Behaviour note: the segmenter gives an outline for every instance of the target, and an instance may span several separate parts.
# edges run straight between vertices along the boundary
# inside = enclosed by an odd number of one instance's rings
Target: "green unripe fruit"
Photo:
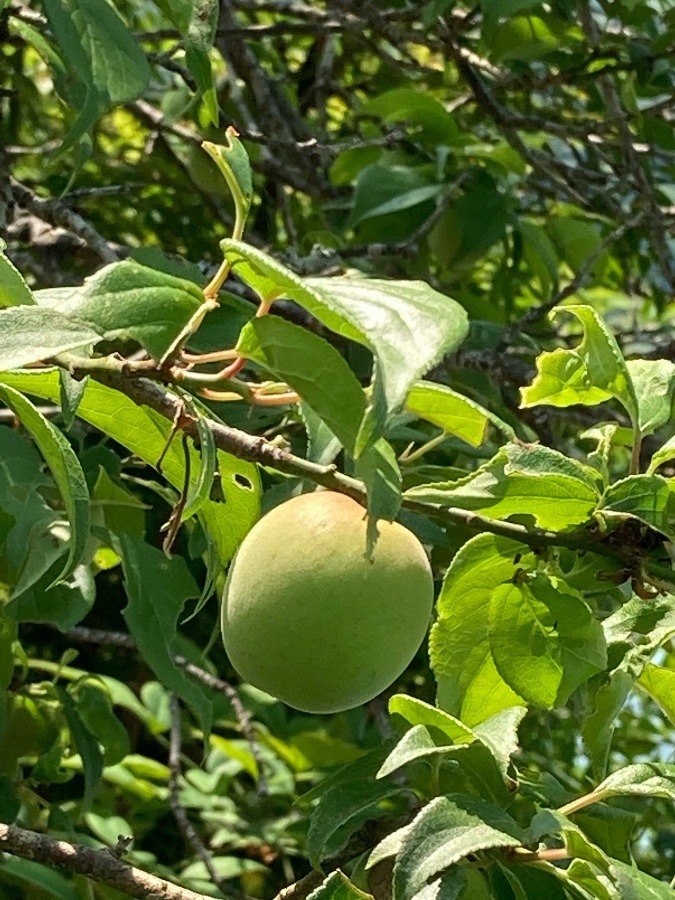
[[[315,713],[334,713],[366,703],[387,688],[408,666],[425,636],[433,604],[433,580],[426,554],[418,539],[401,524],[378,521],[379,536],[370,559],[367,554],[367,523],[364,508],[343,494],[316,491],[284,502],[262,518],[247,535],[231,566],[222,605],[222,632],[229,659],[243,679],[299,710]]]

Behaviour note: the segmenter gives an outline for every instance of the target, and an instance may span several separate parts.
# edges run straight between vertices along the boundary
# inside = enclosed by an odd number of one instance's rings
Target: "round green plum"
[[[351,498],[333,491],[316,491],[282,503],[263,517],[249,532],[231,564],[222,605],[222,634],[228,657],[242,679],[299,710],[314,713],[333,713],[359,706],[387,689],[407,668],[425,637],[433,606],[433,579],[426,553],[417,538],[402,525],[381,520],[377,524],[379,535],[371,555],[367,551],[367,522],[365,510]]]

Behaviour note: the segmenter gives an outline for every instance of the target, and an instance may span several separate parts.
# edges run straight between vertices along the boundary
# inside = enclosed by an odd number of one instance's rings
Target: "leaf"
[[[467,880],[471,877],[464,868],[458,867],[443,874],[443,876],[429,883],[416,894],[414,900],[458,900],[467,885]],[[470,896],[476,897],[475,888],[471,885]]]
[[[613,483],[604,492],[597,507],[603,517],[614,519],[634,518],[667,535],[675,535],[675,531],[669,515],[670,489],[668,481],[660,475],[634,475]]]
[[[78,709],[69,691],[61,690],[59,693],[69,730],[82,763],[84,778],[84,786],[83,805],[85,809],[90,807],[92,803],[103,773],[103,754],[95,737],[88,729],[83,722]]]
[[[359,427],[365,408],[365,396],[357,379],[338,351],[325,340],[302,328],[275,316],[265,316],[251,321],[243,329],[236,349],[242,356],[260,363],[293,388],[307,405],[324,421],[352,456]]]
[[[66,564],[58,579],[65,580],[83,559],[90,531],[89,494],[84,475],[77,456],[62,433],[36,409],[34,405],[14,388],[0,384],[0,396],[15,413],[35,441],[46,462],[59,489],[70,522],[70,550]]]
[[[606,619],[603,624],[608,645],[625,644],[625,654],[630,657],[651,657],[653,651],[675,636],[675,595],[669,594],[664,596],[660,595],[648,603],[637,597],[633,597]]]
[[[74,885],[73,881],[51,868],[33,861],[7,855],[3,860],[2,867],[3,881],[26,886],[26,890],[37,889],[46,900],[80,900],[78,889]]]
[[[424,759],[436,758],[453,752],[457,749],[456,745],[444,742],[438,743],[433,739],[427,727],[420,724],[414,726],[407,731],[389,755],[378,772],[376,777],[381,778],[390,775],[409,763]]]
[[[596,777],[602,777],[606,771],[609,757],[609,751],[617,717],[626,701],[633,686],[633,679],[626,671],[616,670],[610,674],[609,679],[596,688],[592,710],[583,724],[582,731],[583,740],[591,762],[592,771]]]
[[[240,219],[239,223],[242,230],[252,201],[253,193],[252,171],[248,154],[243,144],[238,138],[235,129],[229,126],[225,134],[228,145],[219,145],[206,141],[202,142],[202,147],[214,161],[219,171],[225,180],[232,194]]]
[[[612,859],[613,868],[626,877],[633,893],[631,900],[663,900],[672,900],[672,887],[637,869],[634,863],[632,866]]]
[[[214,481],[217,464],[217,450],[212,432],[203,416],[197,415],[197,427],[199,435],[199,457],[200,463],[196,481],[191,483],[188,492],[184,509],[181,514],[181,523],[200,511],[209,497]]]
[[[78,380],[72,377],[64,368],[59,371],[60,387],[60,396],[61,416],[66,430],[70,429],[76,415],[78,406],[86,388],[87,381],[89,376],[86,376],[82,379]]]
[[[79,83],[79,117],[66,138],[66,145],[73,143],[85,133],[101,112],[113,105],[138,97],[146,88],[150,79],[150,70],[142,50],[113,7],[107,3],[102,4],[96,0],[44,0],[43,6],[53,33],[71,70]]]
[[[599,495],[592,471],[562,454],[541,445],[507,444],[485,465],[458,481],[418,485],[405,491],[406,498],[447,506],[454,506],[487,514],[494,518],[505,519],[515,515],[534,519],[535,524],[542,528],[561,530],[587,522],[598,501]]]
[[[673,436],[654,453],[651,459],[649,466],[647,470],[647,474],[653,474],[659,466],[675,458],[675,436]]]
[[[87,324],[73,320],[55,311],[31,306],[17,306],[0,312],[0,329],[2,329],[3,341],[0,347],[0,369],[12,369],[48,359],[60,353],[78,348],[86,348],[94,345],[100,341],[101,335]]]
[[[70,691],[83,724],[103,747],[103,761],[105,765],[113,765],[125,758],[130,751],[129,737],[122,723],[113,712],[112,701],[104,683],[95,678],[85,678],[74,684]]]
[[[371,522],[381,518],[391,521],[398,515],[401,504],[401,474],[394,450],[388,442],[380,438],[377,443],[364,452],[355,462],[355,476],[365,484],[367,492],[367,506]]]
[[[353,884],[339,869],[330,873],[324,882],[317,888],[308,895],[307,900],[363,900],[372,896],[362,891]]]
[[[68,317],[90,325],[107,341],[134,339],[155,357],[160,359],[202,303],[203,297],[199,287],[192,282],[143,265],[133,260],[125,260],[104,267],[87,279],[81,287],[39,291],[35,295],[36,301],[42,308],[50,308]]]
[[[626,364],[636,396],[638,413],[638,426],[641,435],[649,435],[671,420],[673,397],[675,390],[675,363],[665,359],[653,360],[627,360]]]
[[[548,708],[565,703],[574,689],[607,666],[607,656],[604,632],[581,596],[560,582],[541,574],[516,578],[514,583],[498,586],[493,592],[490,605],[490,644],[497,669],[513,690],[532,703]]]
[[[534,559],[524,546],[511,540],[489,534],[483,534],[470,539],[456,554],[446,574],[437,602],[438,621],[432,626],[429,643],[430,660],[439,688],[439,705],[451,713],[461,713],[462,722],[472,726],[505,708],[517,706],[521,699],[504,681],[495,668],[489,641],[489,612],[492,593],[500,585],[510,583],[516,572],[516,559],[525,567]]]
[[[117,441],[150,465],[154,466],[165,448],[171,431],[171,423],[162,416],[147,408],[138,406],[122,393],[95,382],[89,382],[78,409],[78,416]],[[208,500],[203,503],[199,514],[209,535],[215,544],[222,566],[229,561],[259,515],[260,486],[256,466],[218,450],[218,467],[224,502]],[[58,372],[53,371],[36,373],[0,373],[0,383],[8,384],[26,392],[58,402],[59,392]],[[180,442],[172,442],[163,460],[162,473],[169,482],[179,489],[183,488],[185,465]],[[191,450],[193,472],[199,471],[199,459],[196,450]]]
[[[453,145],[457,142],[459,135],[458,129],[452,117],[446,110],[443,104],[430,94],[420,89],[402,87],[390,90],[369,100],[363,108],[364,115],[379,116],[383,122],[403,122],[410,126],[417,141],[433,146],[435,151],[439,144]]]
[[[474,733],[480,742],[490,751],[498,766],[504,780],[508,781],[508,770],[512,756],[519,750],[518,729],[527,713],[527,708],[522,706],[515,706],[501,711],[473,727]]]
[[[445,386],[431,382],[422,381],[414,385],[406,400],[406,409],[418,416],[441,427],[445,433],[458,437],[476,448],[486,439],[488,424],[492,424],[510,439],[515,437],[513,429],[488,410],[466,397]]]
[[[419,813],[406,833],[394,868],[393,881],[393,900],[411,900],[425,885],[431,877],[446,870],[465,857],[482,850],[500,847],[515,847],[521,844],[520,830],[514,821],[499,808],[475,799],[459,795],[434,799]]]
[[[430,183],[427,177],[419,169],[401,165],[389,165],[377,162],[361,170],[356,182],[353,204],[347,227],[354,228],[367,219],[404,211],[438,197],[443,189],[443,185],[438,183]]]
[[[657,703],[668,717],[673,725],[675,725],[675,670],[648,663],[641,675],[638,682],[639,686]]]
[[[23,277],[10,260],[0,250],[0,307],[9,307],[21,305],[31,305],[35,303],[33,296]]]
[[[660,797],[675,801],[675,764],[661,763],[640,763],[623,767],[610,775],[595,788],[593,793],[599,795],[602,800],[608,797],[623,795]]]
[[[179,651],[177,640],[177,622],[187,600],[198,598],[199,592],[182,557],[175,556],[169,559],[160,551],[129,535],[120,535],[119,540],[128,603],[122,613],[144,659],[165,687],[179,696],[198,719],[201,728],[207,735],[210,731],[213,713],[211,697],[202,686],[189,678],[183,669],[177,666],[173,658]]]
[[[373,780],[374,781],[349,782],[326,790],[311,816],[307,840],[307,855],[313,866],[317,867],[325,855],[333,855],[342,845],[335,845],[334,839],[338,830],[343,844],[348,836],[344,829],[362,814],[368,811],[368,818],[374,818],[383,812],[379,804],[393,796],[404,792],[402,787],[389,781]]]
[[[571,305],[555,308],[552,312],[552,317],[563,313],[570,313],[578,319],[583,329],[583,339],[577,347],[571,350],[560,348],[540,354],[537,360],[537,375],[531,385],[521,389],[521,407],[526,408],[538,405],[565,407],[576,404],[593,405],[615,398],[620,401],[634,422],[638,420],[637,403],[634,387],[619,347],[615,339],[596,311],[590,306]]]
[[[412,385],[446,353],[456,348],[465,337],[468,327],[466,312],[456,302],[418,281],[392,281],[346,277],[302,279],[263,252],[238,241],[226,240],[221,243],[221,249],[237,274],[263,298],[288,297],[296,302],[336,333],[369,347],[375,355],[376,394],[373,401],[375,424],[365,437],[372,442],[381,435],[384,417],[402,406]],[[364,437],[357,450],[364,449],[367,441]]]
[[[396,715],[400,716],[411,726],[423,725],[432,728],[445,736],[447,742],[454,744],[464,744],[471,743],[475,738],[474,732],[462,722],[449,714],[419,699],[403,694],[396,694],[389,701],[389,712],[392,716]]]

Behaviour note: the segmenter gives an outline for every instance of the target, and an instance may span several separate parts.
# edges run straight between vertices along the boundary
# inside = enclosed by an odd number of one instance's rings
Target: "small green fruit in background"
[[[367,555],[367,524],[365,510],[351,498],[338,493],[321,491],[300,496],[280,505],[262,518],[247,535],[231,566],[222,606],[222,628],[225,647],[234,667],[244,680],[300,710],[315,713],[331,713],[349,709],[371,700],[389,686],[406,669],[424,639],[433,605],[433,579],[425,551],[415,536],[401,524],[378,521],[379,536],[370,559]]]

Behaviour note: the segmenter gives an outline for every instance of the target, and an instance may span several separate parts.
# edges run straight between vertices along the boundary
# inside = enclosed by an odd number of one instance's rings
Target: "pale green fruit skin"
[[[433,603],[433,578],[424,549],[415,536],[400,524],[378,521],[379,536],[371,559],[366,558],[366,510],[345,495],[327,491],[302,495],[282,504],[263,517],[247,535],[232,564],[224,594],[222,609],[223,640],[231,663],[243,679],[297,709],[313,713],[332,713],[349,709],[369,701],[391,685],[408,666],[426,635]]]

